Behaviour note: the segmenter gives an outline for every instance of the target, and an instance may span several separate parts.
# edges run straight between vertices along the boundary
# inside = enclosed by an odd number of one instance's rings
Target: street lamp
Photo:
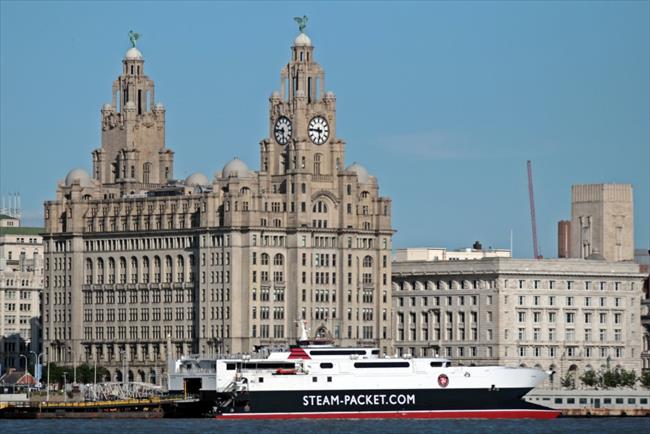
[[[29,354],[33,354],[34,356],[34,378],[39,381],[40,381],[40,377],[42,377],[41,369],[37,369],[42,366],[43,360],[43,353],[37,354],[36,355],[36,351],[30,351]],[[39,358],[41,362],[39,364]]]
[[[20,355],[21,358],[25,358],[25,368],[26,374],[28,374],[29,376],[28,363],[28,359],[27,355],[21,354]]]

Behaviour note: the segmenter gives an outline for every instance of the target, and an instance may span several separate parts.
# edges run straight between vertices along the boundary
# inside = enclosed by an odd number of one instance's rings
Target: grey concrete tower
[[[144,74],[144,59],[140,51],[134,47],[128,50],[123,61],[122,73],[114,82],[112,88],[112,102],[103,106],[101,111],[102,127],[102,147],[93,152],[93,177],[105,185],[119,187],[121,194],[133,193],[146,188],[166,183],[173,175],[173,152],[165,147],[165,107],[160,103],[155,104],[154,82]]]
[[[572,186],[572,215],[570,235],[571,239],[571,257],[576,258],[602,257],[609,261],[630,261],[634,259],[633,208],[633,195],[632,186],[628,184],[590,184]]]

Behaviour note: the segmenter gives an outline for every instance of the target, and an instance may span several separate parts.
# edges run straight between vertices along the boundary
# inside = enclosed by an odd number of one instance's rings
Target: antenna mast
[[[529,197],[531,218],[532,232],[534,256],[534,259],[541,259],[541,256],[539,254],[537,234],[536,221],[536,217],[534,199],[533,183],[532,174],[532,164],[530,160],[527,161],[528,183]]]

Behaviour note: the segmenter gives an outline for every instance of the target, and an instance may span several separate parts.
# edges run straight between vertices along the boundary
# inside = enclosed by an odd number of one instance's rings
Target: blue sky
[[[570,188],[573,183],[631,182],[635,193],[635,235],[637,248],[650,246],[650,2],[321,2],[315,3],[143,2],[1,2],[0,50],[0,194],[20,191],[28,225],[41,223],[42,201],[54,198],[56,183],[73,167],[91,168],[91,151],[100,146],[100,106],[110,100],[111,83],[119,73],[123,55],[129,47],[127,33],[130,28],[143,34],[139,44],[146,61],[145,71],[156,82],[156,98],[167,106],[167,145],[176,152],[175,176],[181,178],[197,170],[211,175],[235,155],[259,169],[258,142],[267,134],[268,96],[279,87],[279,70],[288,61],[290,44],[298,32],[292,17],[309,15],[307,31],[314,43],[316,60],[326,69],[326,88],[337,94],[337,133],[347,142],[346,161],[363,163],[378,179],[382,194],[392,197],[396,247],[423,246],[464,247],[479,239],[486,246],[508,248],[513,230],[515,257],[531,257],[532,249],[525,160],[532,159],[541,252],[548,257],[556,256],[556,221],[570,217]]]

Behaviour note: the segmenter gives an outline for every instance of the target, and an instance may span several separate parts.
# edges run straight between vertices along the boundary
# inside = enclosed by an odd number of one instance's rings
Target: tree
[[[650,370],[643,371],[639,379],[643,387],[650,388]]]
[[[585,372],[580,378],[583,384],[589,387],[594,387],[598,385],[599,384],[599,380],[598,376],[594,370],[590,369],[586,371]]]
[[[95,379],[95,370],[94,365],[90,365],[87,363],[83,363],[77,367],[77,381],[81,383],[93,383]],[[97,381],[100,382],[104,381],[105,378],[110,378],[110,372],[105,368],[97,365]]]
[[[621,382],[620,372],[618,370],[614,370],[608,369],[602,373],[601,378],[601,383],[603,387],[610,388],[617,387]]]
[[[560,382],[561,382],[562,387],[574,389],[575,387],[575,380],[571,372],[567,372],[565,376],[561,378]]]
[[[636,374],[634,370],[628,371],[624,370],[626,369],[621,369],[620,374],[620,385],[623,387],[634,387],[636,383],[637,379],[637,378]]]
[[[58,383],[61,387],[64,383],[64,373],[65,375],[65,381],[70,384],[74,378],[74,368],[70,367],[63,367],[59,366],[52,362],[49,367],[50,379],[47,378],[48,372],[48,367],[46,364],[43,368],[43,378],[46,383]],[[77,367],[76,372],[76,378],[78,383],[93,383],[95,377],[94,366],[84,363]],[[97,365],[97,381],[101,382],[110,377],[110,372],[105,368]]]

